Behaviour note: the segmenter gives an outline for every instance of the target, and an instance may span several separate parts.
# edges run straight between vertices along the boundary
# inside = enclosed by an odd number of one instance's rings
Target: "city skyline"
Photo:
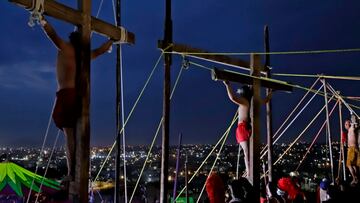
[[[215,52],[244,52],[263,51],[263,27],[267,24],[270,29],[270,51],[290,51],[359,48],[360,22],[353,19],[360,19],[360,2],[356,1],[323,3],[310,1],[300,2],[271,2],[255,1],[247,2],[232,0],[225,3],[214,0],[204,1],[173,1],[174,41],[187,44]],[[44,135],[55,97],[56,83],[55,78],[56,50],[38,25],[32,28],[27,25],[29,13],[25,10],[3,0],[0,4],[0,17],[4,29],[0,38],[1,47],[0,56],[0,146],[40,146]],[[171,113],[171,144],[176,145],[179,133],[183,133],[184,143],[215,143],[228,126],[237,107],[228,100],[223,83],[212,81],[209,72],[191,66],[189,70],[184,70],[173,99]],[[123,50],[125,109],[127,115],[161,52],[157,48],[157,40],[163,39],[163,30],[164,6],[162,0],[150,3],[139,0],[124,2],[122,18],[124,27],[136,34],[136,44],[132,46],[123,45]],[[92,62],[91,107],[91,124],[92,146],[107,146],[113,143],[115,135],[115,55],[114,50],[111,54],[107,54]],[[360,52],[310,55],[289,55],[271,56],[271,64],[274,73],[293,73],[360,76],[357,60]],[[126,129],[127,143],[131,145],[150,144],[162,113],[162,78],[163,62],[160,62],[153,79],[130,120]],[[305,92],[296,88],[292,94],[274,92],[274,130],[276,130]],[[324,103],[323,98],[317,97],[315,101],[299,120],[295,127],[290,129],[282,142],[290,142],[317,112],[319,107]],[[359,81],[350,81],[328,80],[333,86],[347,96],[355,96],[360,86]],[[47,19],[64,39],[74,26],[49,18]],[[105,1],[99,17],[113,24],[112,6],[110,1]],[[276,77],[308,88],[315,80],[311,79]],[[174,82],[181,65],[181,57],[174,56],[172,68],[172,82]],[[323,116],[302,139],[309,142],[325,117]],[[339,123],[336,116],[332,121],[334,141],[339,137]],[[93,38],[93,49],[107,39],[94,33]],[[50,138],[48,145],[52,144],[56,134],[56,128],[52,123]],[[234,128],[228,139],[228,143],[235,144]],[[93,1],[93,15],[95,15],[100,1]],[[265,132],[264,117],[262,114],[262,138],[264,142]],[[65,4],[75,7],[75,1],[61,0]],[[214,67],[214,64],[195,61],[209,67]],[[344,118],[349,117],[344,107]],[[250,57],[241,57],[247,61]],[[325,141],[323,136],[321,142]]]

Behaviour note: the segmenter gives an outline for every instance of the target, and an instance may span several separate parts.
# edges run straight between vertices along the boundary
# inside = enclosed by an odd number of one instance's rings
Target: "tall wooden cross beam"
[[[90,35],[92,31],[96,32],[117,41],[133,44],[135,41],[135,36],[121,27],[117,27],[91,16],[91,0],[78,0],[78,10],[77,10],[54,1],[44,1],[44,14],[69,23],[76,25],[82,37],[81,44],[82,42],[81,67],[78,67],[80,71],[78,74],[76,82],[81,105],[80,114],[77,123],[75,137],[76,135],[76,148],[75,183],[71,186],[70,184],[69,195],[73,202],[80,202],[84,203],[88,201],[89,171],[90,139],[90,120],[89,116],[90,98],[90,54],[91,44]],[[27,9],[31,8],[33,1],[31,0],[9,0],[9,1]]]
[[[250,70],[251,76],[237,74],[232,72],[215,69],[212,72],[212,78],[215,80],[223,80],[252,85],[253,87],[253,97],[251,106],[252,126],[252,135],[250,139],[250,166],[249,177],[254,187],[255,195],[256,200],[260,198],[259,194],[260,180],[260,133],[260,124],[261,94],[261,87],[265,87],[269,89],[291,92],[293,88],[288,83],[279,81],[269,80],[265,78],[259,78],[266,75],[266,71],[261,64],[261,59],[259,55],[251,55],[250,59],[250,63],[240,59],[222,55],[206,54],[211,53],[205,50],[191,47],[186,45],[171,43],[171,51],[165,50],[166,52],[179,53],[184,53],[188,56],[226,65],[243,68],[242,69]],[[158,47],[164,50],[165,45],[169,45],[170,44],[163,41],[159,41]]]

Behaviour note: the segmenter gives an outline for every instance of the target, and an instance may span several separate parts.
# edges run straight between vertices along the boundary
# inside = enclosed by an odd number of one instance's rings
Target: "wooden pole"
[[[340,143],[342,158],[342,162],[343,176],[343,180],[346,181],[346,171],[345,156],[344,145],[342,141],[343,126],[342,111],[342,102],[343,101],[339,100],[339,113],[340,129]]]
[[[253,90],[253,98],[251,104],[251,111],[250,113],[252,121],[252,135],[250,139],[250,171],[249,177],[251,182],[253,186],[255,196],[254,197],[257,202],[260,198],[260,141],[260,119],[261,97],[260,93],[261,91],[261,84],[260,80],[255,79],[252,86]],[[256,77],[260,77],[260,64],[261,64],[259,55],[251,54],[251,75]]]
[[[164,69],[164,78],[163,101],[163,119],[164,117],[162,128],[162,152],[161,171],[160,184],[161,182],[160,195],[160,203],[168,203],[168,172],[169,150],[169,134],[170,112],[170,88],[171,84],[170,77],[170,70],[172,58],[172,54],[165,54]],[[164,41],[164,45],[165,45],[164,49],[168,47],[172,42],[172,30],[171,7],[171,0],[166,0],[165,5],[166,10],[165,17]]]
[[[272,183],[273,171],[273,160],[272,162],[273,156],[273,144],[272,117],[272,99],[270,98],[266,104],[266,111],[267,131],[267,135],[268,155],[268,181]],[[264,29],[264,35],[265,51],[266,53],[270,52],[269,39],[269,30],[267,24]],[[267,78],[271,78],[270,61],[270,55],[267,54],[265,60],[265,66],[266,76]],[[271,90],[270,88],[266,88],[266,95],[267,95],[271,94]]]
[[[91,23],[91,0],[78,0],[78,6],[79,10],[83,15],[83,22],[78,27],[82,37],[81,40],[81,56],[80,67],[77,67],[77,86],[80,102],[80,117],[78,118],[75,135],[76,139],[76,151],[75,180],[75,184],[70,187],[69,195],[73,200],[75,202],[88,202],[89,170],[90,142],[90,103],[90,51],[91,43],[90,45]]]
[[[172,195],[173,202],[175,202],[177,191],[178,176],[180,167],[180,159],[181,153],[182,137],[182,133],[180,133],[179,136],[179,142],[177,150],[176,165],[176,171],[174,181],[173,196]]]
[[[185,186],[186,190],[185,191],[186,203],[190,202],[189,201],[188,190],[188,156],[186,152],[184,153],[186,153],[185,166]]]
[[[121,130],[122,126],[120,117],[123,112],[122,113],[121,106],[121,87],[122,83],[121,78],[121,55],[120,44],[117,44],[116,47],[116,102],[116,127],[117,131],[116,138],[116,148],[115,169],[115,187],[114,202],[116,203],[120,203],[121,189],[120,183],[121,183],[120,177],[121,157]],[[121,26],[120,4],[120,0],[116,0],[116,26]],[[123,191],[126,191],[126,189],[124,186],[125,190]],[[125,157],[124,155],[124,159],[125,161]],[[126,198],[125,201],[126,203]]]
[[[326,80],[324,79],[322,79],[322,81],[324,85],[324,97],[325,101],[326,115],[327,131],[329,146],[330,159],[331,171],[331,179],[333,183],[335,181],[334,176],[334,168],[333,161],[332,144],[330,122],[329,117],[328,102],[327,93],[327,89]]]
[[[236,168],[236,178],[238,181],[239,177],[239,173],[240,159],[241,146],[239,142],[238,147],[237,161]]]

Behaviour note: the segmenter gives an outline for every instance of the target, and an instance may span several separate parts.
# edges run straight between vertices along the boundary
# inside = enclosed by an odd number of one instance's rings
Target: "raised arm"
[[[97,57],[101,55],[107,51],[109,50],[113,43],[113,40],[110,39],[107,41],[98,48],[93,50],[92,49],[91,55],[91,59],[95,59]]]
[[[230,83],[228,81],[224,81],[229,98],[231,101],[238,105],[245,105],[246,103],[246,99],[241,97],[236,97],[231,86],[230,87]]]
[[[45,18],[44,18],[41,20],[41,24],[44,31],[51,41],[53,42],[57,49],[62,50],[64,48],[66,43],[60,38],[53,27],[49,24]]]

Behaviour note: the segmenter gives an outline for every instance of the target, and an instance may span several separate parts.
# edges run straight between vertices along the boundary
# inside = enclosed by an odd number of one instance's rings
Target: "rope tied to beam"
[[[28,9],[30,13],[28,25],[31,27],[34,27],[37,23],[37,25],[41,25],[43,20],[44,6],[44,0],[32,0],[32,3],[30,8]]]

